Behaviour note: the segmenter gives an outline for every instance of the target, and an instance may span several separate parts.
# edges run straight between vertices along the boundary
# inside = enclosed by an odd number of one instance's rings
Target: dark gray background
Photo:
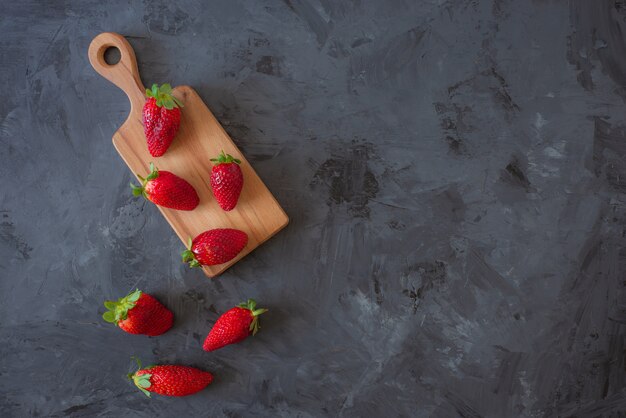
[[[241,1],[3,1],[0,13],[0,177],[0,408],[3,416],[263,417],[376,416],[433,417],[492,417],[615,416],[625,412],[626,234],[626,1],[401,1],[261,0]],[[292,218],[289,227],[214,281],[180,263],[181,244],[153,205],[130,197],[131,174],[110,143],[112,135],[130,110],[125,94],[94,72],[87,60],[87,44],[101,30],[125,34],[137,52],[143,83],[191,84],[221,121]],[[156,397],[149,401],[125,379],[133,354],[147,362],[191,364],[215,372],[216,383],[198,395],[179,399]],[[121,297],[136,286],[157,296],[176,313],[175,328],[158,338],[128,335],[100,320],[104,299]],[[269,308],[257,337],[211,354],[201,351],[201,342],[219,313],[250,296]]]

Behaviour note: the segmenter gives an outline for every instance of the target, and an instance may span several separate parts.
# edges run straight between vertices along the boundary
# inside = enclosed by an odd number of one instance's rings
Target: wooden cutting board
[[[189,237],[193,237],[206,230],[217,228],[235,228],[247,232],[249,239],[248,244],[236,258],[225,264],[203,267],[205,274],[210,277],[217,276],[286,226],[289,220],[282,208],[197,93],[190,86],[177,86],[172,92],[185,105],[181,110],[181,123],[179,132],[165,155],[156,159],[148,153],[142,121],[142,110],[145,100],[145,88],[139,76],[135,54],[131,46],[123,36],[115,33],[100,33],[90,44],[88,53],[91,64],[97,72],[124,91],[130,100],[131,106],[129,117],[113,136],[113,144],[132,172],[145,177],[149,172],[149,165],[151,161],[160,169],[170,171],[183,178],[193,185],[200,198],[200,205],[193,211],[178,211],[157,206],[185,246]],[[222,150],[240,160],[244,179],[244,186],[236,208],[228,213],[220,208],[212,194],[209,183],[212,166],[210,159],[216,157]],[[117,63],[109,66],[104,59],[105,50],[112,47],[119,49],[122,59]],[[185,250],[182,244],[179,250]]]

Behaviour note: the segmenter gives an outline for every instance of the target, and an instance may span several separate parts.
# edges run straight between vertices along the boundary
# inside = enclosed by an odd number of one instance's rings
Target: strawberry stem
[[[133,382],[147,397],[151,397],[151,393],[145,389],[150,388],[152,384],[150,380],[153,374],[147,374],[137,375],[137,372],[142,369],[141,362],[138,357],[132,356],[131,359],[133,359],[137,362],[138,370],[133,373],[128,373],[128,378],[133,381]]]
[[[106,322],[118,324],[121,321],[126,319],[129,310],[133,309],[135,305],[143,292],[137,289],[126,296],[115,301],[104,301],[104,306],[108,309],[102,316]]]
[[[260,315],[268,311],[268,309],[262,308],[256,310],[256,301],[253,299],[248,299],[247,301],[239,304],[238,307],[244,308],[250,310],[253,316],[253,320],[250,326],[249,330],[254,336],[260,328],[259,319],[259,315]]]
[[[134,197],[142,196],[147,199],[147,195],[145,191],[145,187],[148,182],[155,179],[159,176],[159,170],[155,166],[151,161],[150,166],[151,173],[145,178],[138,174],[137,175],[141,182],[140,187],[131,182],[130,185]]]
[[[172,95],[172,91],[171,84],[165,83],[159,87],[156,83],[152,85],[151,89],[146,89],[146,96],[156,99],[156,105],[159,107],[164,107],[169,110],[170,110],[176,107],[182,108],[183,106],[182,102]]]
[[[188,242],[188,248],[184,251],[181,254],[183,263],[188,263],[190,268],[202,267],[201,266],[201,265],[198,260],[197,260],[195,255],[191,249],[192,245],[192,241],[191,237],[189,237]]]
[[[232,163],[241,164],[240,160],[235,158],[231,155],[229,154],[225,154],[223,150],[220,153],[217,158],[210,159],[210,161],[217,163],[215,165],[223,164],[228,163]]]

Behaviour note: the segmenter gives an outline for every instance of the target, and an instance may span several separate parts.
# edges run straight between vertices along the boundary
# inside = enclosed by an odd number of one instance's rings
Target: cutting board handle
[[[96,36],[92,41],[89,47],[88,54],[90,62],[94,69],[102,76],[110,81],[124,91],[130,100],[133,109],[142,107],[145,101],[145,88],[140,78],[135,54],[133,48],[123,36],[116,33],[109,32],[105,32]],[[106,62],[104,58],[105,51],[112,47],[117,48],[120,52],[121,57],[118,63],[111,65]]]

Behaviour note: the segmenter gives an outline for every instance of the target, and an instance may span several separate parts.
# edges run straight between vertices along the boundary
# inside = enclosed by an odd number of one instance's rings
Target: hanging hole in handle
[[[112,66],[113,66],[119,63],[121,59],[121,54],[120,49],[114,46],[110,46],[104,51],[103,58],[104,56],[104,61],[107,65]]]

